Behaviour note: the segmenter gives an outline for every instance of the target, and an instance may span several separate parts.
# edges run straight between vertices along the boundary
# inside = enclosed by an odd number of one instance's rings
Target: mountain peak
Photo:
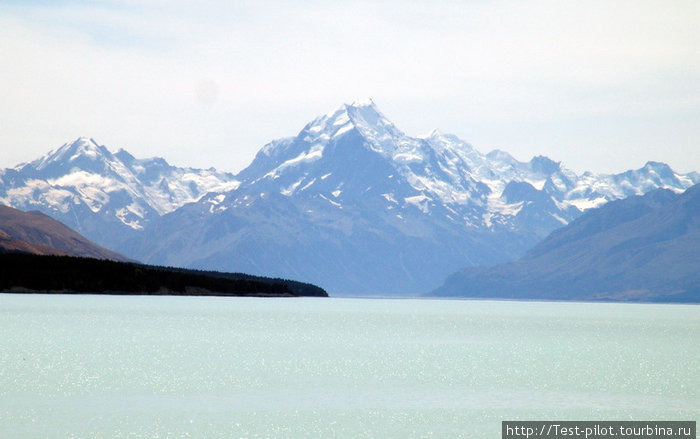
[[[344,104],[332,111],[317,118],[305,126],[300,135],[308,141],[327,141],[354,129],[373,144],[378,145],[390,139],[405,136],[400,130],[380,112],[375,103],[370,99],[361,99],[349,104]]]
[[[395,148],[395,143],[397,139],[404,138],[405,134],[400,130],[388,119],[383,115],[371,99],[366,101],[357,101],[351,105],[345,105],[345,112],[349,120],[353,125],[370,143],[374,145],[373,149],[384,152],[392,152]]]
[[[107,148],[97,143],[93,138],[83,137],[79,137],[72,142],[64,144],[58,148],[51,151],[40,158],[30,163],[30,166],[39,171],[43,170],[55,164],[67,164],[80,159],[86,159],[93,162],[103,159],[108,159],[113,155]]]
[[[98,156],[103,155],[110,152],[104,147],[100,145],[92,138],[83,137],[79,137],[72,143],[67,145],[68,150],[75,152],[77,154],[81,154],[89,156],[95,158]]]
[[[502,161],[505,162],[512,163],[516,162],[515,158],[508,153],[502,150],[498,149],[494,149],[485,156],[492,160]]]
[[[455,144],[459,144],[464,146],[468,149],[473,149],[472,147],[462,140],[455,134],[447,133],[439,129],[434,129],[427,135],[417,137],[421,139],[437,141],[439,143]]]
[[[59,150],[66,149],[78,151],[97,151],[101,146],[92,138],[81,136],[72,142],[66,143],[59,148]]]
[[[673,173],[669,165],[665,163],[653,161],[649,161],[644,165],[643,169],[650,171],[653,171],[659,173],[668,174]]]
[[[100,146],[93,138],[83,137],[79,137],[72,142],[66,143],[59,147],[57,151],[65,150],[86,151],[96,150],[100,148]]]
[[[561,170],[561,162],[556,162],[545,156],[539,155],[534,157],[530,161],[530,165],[532,170],[540,174],[549,175]]]
[[[346,104],[343,106],[348,107],[356,107],[354,108],[370,107],[376,110],[376,105],[372,99],[370,98],[366,98],[362,99],[359,99],[354,101],[350,104]]]

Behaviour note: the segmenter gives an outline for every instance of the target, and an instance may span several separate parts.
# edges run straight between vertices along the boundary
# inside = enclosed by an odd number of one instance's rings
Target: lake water
[[[401,438],[500,438],[501,420],[700,420],[700,306],[686,305],[608,304],[444,300],[296,299],[12,295],[0,294],[0,438]]]

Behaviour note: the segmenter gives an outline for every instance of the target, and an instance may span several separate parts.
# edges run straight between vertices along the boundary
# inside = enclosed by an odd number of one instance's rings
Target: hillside
[[[432,296],[526,299],[579,300],[626,300],[672,302],[700,302],[700,259],[697,254],[700,247],[700,185],[695,185],[680,195],[666,190],[653,191],[644,196],[635,196],[609,203],[598,209],[591,210],[567,226],[554,232],[520,259],[515,262],[491,267],[466,268],[450,276],[443,286],[431,292]]]
[[[9,251],[19,251],[42,255],[69,255],[121,261],[128,261],[129,258],[95,244],[61,223],[40,212],[25,212],[6,206],[0,205],[0,248]]]

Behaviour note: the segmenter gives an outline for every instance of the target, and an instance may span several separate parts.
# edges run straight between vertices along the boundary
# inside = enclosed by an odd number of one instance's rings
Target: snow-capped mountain
[[[138,235],[155,218],[172,211],[189,202],[195,201],[208,192],[234,189],[239,184],[233,175],[209,170],[173,167],[161,158],[137,159],[122,149],[114,153],[92,139],[79,138],[71,143],[67,143],[36,160],[0,171],[0,203],[24,210],[39,210],[66,224],[77,231],[107,247],[114,248],[128,236]]]
[[[32,162],[0,171],[0,203],[24,210],[38,210],[58,219],[96,242],[144,262],[241,272],[311,281],[337,293],[393,293],[418,294],[437,287],[450,274],[466,266],[488,265],[515,259],[554,230],[565,225],[585,211],[611,201],[662,187],[679,193],[700,180],[698,173],[677,174],[665,164],[650,162],[641,169],[614,175],[586,173],[579,175],[546,157],[539,156],[522,163],[501,150],[483,154],[453,135],[434,131],[426,137],[409,137],[382,114],[371,100],[342,106],[308,123],[297,136],[272,141],[260,150],[251,164],[237,175],[214,171],[173,167],[161,158],[137,159],[122,149],[114,153],[90,139],[80,138]]]
[[[515,259],[549,233],[580,215],[582,211],[609,201],[661,187],[680,192],[699,180],[697,173],[680,175],[661,163],[649,163],[641,169],[616,175],[584,174],[580,176],[543,156],[523,164],[501,150],[483,154],[454,136],[436,131],[422,138],[408,136],[382,115],[373,102],[365,101],[343,106],[308,123],[297,136],[273,141],[262,148],[249,167],[235,177],[241,184],[233,190],[213,192],[150,223],[146,239],[136,239],[115,248],[128,255],[155,263],[244,272],[301,279],[322,285],[332,292],[357,293],[421,293],[439,285],[447,275],[465,266],[492,264]]]

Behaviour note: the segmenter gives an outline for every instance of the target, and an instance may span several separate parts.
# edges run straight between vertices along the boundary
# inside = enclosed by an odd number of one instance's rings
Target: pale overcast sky
[[[455,134],[483,152],[501,148],[523,161],[544,154],[576,171],[617,172],[640,167],[648,160],[665,161],[678,171],[700,170],[700,1],[622,1],[330,1],[239,1],[131,0],[95,1],[3,0],[0,6],[0,167],[9,167],[35,158],[79,136],[92,137],[114,150],[122,147],[138,157],[160,156],[179,166],[212,167],[235,173],[250,163],[258,149],[272,139],[296,135],[308,121],[344,103],[371,97],[388,118],[410,136],[426,135],[434,128]]]

